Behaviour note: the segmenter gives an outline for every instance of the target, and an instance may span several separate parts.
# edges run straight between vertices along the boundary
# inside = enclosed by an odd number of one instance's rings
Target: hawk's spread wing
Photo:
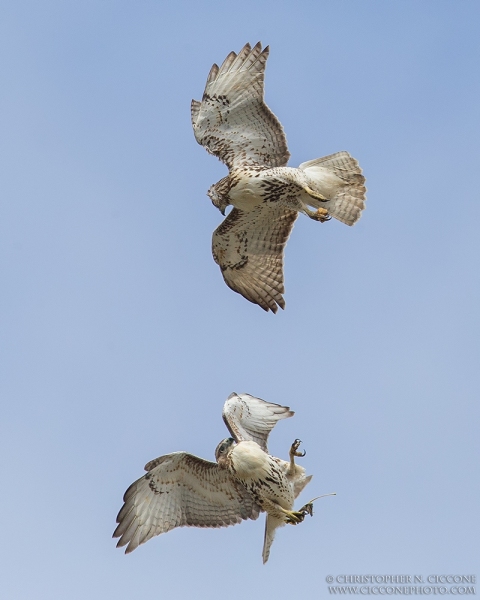
[[[232,479],[226,470],[220,469],[216,463],[210,462],[184,452],[176,452],[156,459],[148,463],[145,468],[149,472],[129,486],[124,496],[124,504],[117,517],[118,525],[112,537],[120,537],[116,547],[128,545],[125,552],[132,552],[141,544],[155,536],[180,526],[223,527],[239,523],[244,519],[257,519],[261,510],[255,503],[249,492],[240,484]]]
[[[259,305],[267,311],[277,312],[278,306],[285,308],[283,277],[283,251],[298,213],[284,208],[269,208],[260,206],[251,211],[247,212],[234,208],[213,234],[212,247],[213,257],[221,269],[226,284],[233,290],[242,295],[248,300]]]
[[[196,140],[230,168],[251,165],[263,165],[269,167],[283,166],[287,164],[289,157],[285,135],[280,122],[264,102],[264,73],[269,51],[267,46],[263,51],[259,41],[252,49],[247,43],[238,55],[231,52],[220,67],[213,65],[208,77],[204,94],[201,103],[193,99],[191,107],[192,123]]]
[[[267,445],[268,436],[270,432],[279,420],[293,416],[294,412],[287,407],[265,401],[247,394],[240,394],[232,393],[228,398],[224,405],[222,415],[225,423],[229,431],[236,441],[254,441],[266,452],[268,452]]]

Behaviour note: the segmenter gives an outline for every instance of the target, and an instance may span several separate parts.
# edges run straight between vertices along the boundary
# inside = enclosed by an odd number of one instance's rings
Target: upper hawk
[[[224,214],[227,205],[233,205],[233,209],[213,234],[212,248],[214,259],[220,267],[225,281],[228,286],[265,310],[277,311],[278,307],[284,308],[283,251],[298,213],[302,212],[317,221],[324,222],[333,217],[350,226],[358,220],[365,205],[365,180],[357,161],[344,151],[303,163],[297,168],[286,167],[289,157],[283,126],[264,102],[264,71],[269,52],[268,46],[263,49],[259,41],[253,48],[247,43],[238,55],[232,51],[219,68],[215,63],[209,73],[202,101],[192,100],[191,109],[192,123],[196,141],[226,164],[229,169],[229,175],[210,187],[208,194],[215,206]]]

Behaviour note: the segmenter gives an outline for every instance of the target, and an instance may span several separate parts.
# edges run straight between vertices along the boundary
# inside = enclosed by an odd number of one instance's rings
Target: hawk
[[[185,452],[175,452],[150,461],[145,467],[147,474],[136,481],[125,492],[123,506],[117,516],[118,525],[112,537],[119,538],[117,547],[127,546],[125,552],[129,553],[153,537],[180,526],[225,527],[249,519],[255,520],[263,510],[267,513],[262,562],[267,562],[276,529],[288,523],[295,525],[303,521],[306,514],[313,515],[313,500],[297,511],[293,510],[294,501],[313,476],[306,476],[304,468],[295,463],[295,457],[306,455],[297,451],[301,442],[296,439],[290,449],[288,462],[268,455],[267,440],[270,432],[279,420],[291,417],[294,413],[287,407],[265,401],[247,394],[232,393],[224,403],[223,418],[231,436],[221,441],[215,450],[216,464]]]
[[[191,100],[191,118],[196,141],[227,165],[230,174],[211,186],[207,193],[213,203],[225,216],[225,210],[230,204],[234,207],[213,234],[212,249],[214,259],[220,267],[226,284],[233,290],[267,311],[277,312],[278,306],[284,309],[283,251],[299,211],[319,222],[324,222],[333,217],[348,225],[353,225],[359,218],[365,204],[365,180],[357,161],[345,151],[302,163],[298,168],[286,167],[289,157],[286,139],[282,126],[277,118],[264,102],[264,75],[269,49],[259,42],[253,48],[247,43],[238,54],[231,52],[219,68],[215,63],[209,73],[202,101]]]

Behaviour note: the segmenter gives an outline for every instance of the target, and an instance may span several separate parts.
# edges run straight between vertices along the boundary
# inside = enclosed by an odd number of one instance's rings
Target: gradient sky
[[[1,276],[0,317],[2,529],[0,597],[12,599],[244,598],[246,593],[278,599],[329,597],[325,577],[330,574],[480,574],[479,489],[479,388],[480,278],[479,273],[480,3],[467,0],[385,0],[197,2],[121,1],[22,2],[2,2],[0,21]],[[211,233],[222,219],[205,194],[209,186],[226,174],[226,168],[194,142],[189,113],[190,98],[200,99],[211,64],[257,40],[272,47],[266,73],[266,101],[285,127],[293,165],[344,149],[359,160],[367,179],[368,207],[354,229],[333,221],[323,224],[299,217],[286,251],[286,310],[267,314],[227,288],[210,254]],[[337,497],[319,500],[314,518],[279,531],[267,566],[262,566],[263,519],[222,530],[179,529],[151,541],[126,557],[111,538],[125,488],[142,474],[146,461],[180,449],[213,460],[215,446],[227,434],[220,415],[223,402],[232,391],[246,392],[295,409],[296,417],[280,423],[271,436],[270,452],[285,459],[296,436],[308,452],[302,463],[314,477],[297,506],[319,494],[337,491]]]

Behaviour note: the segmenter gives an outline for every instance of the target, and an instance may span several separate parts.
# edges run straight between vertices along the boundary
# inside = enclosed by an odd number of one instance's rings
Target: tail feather
[[[275,536],[275,532],[278,527],[285,525],[284,520],[267,514],[266,517],[265,528],[264,543],[262,556],[264,565],[267,562],[270,554],[270,549],[273,542]]]
[[[318,205],[327,209],[330,215],[348,225],[353,225],[360,217],[361,213],[365,206],[365,180],[358,162],[347,152],[343,151],[328,156],[302,163],[299,168],[305,172],[311,182],[312,188],[326,197],[329,201],[323,202],[317,201]]]

